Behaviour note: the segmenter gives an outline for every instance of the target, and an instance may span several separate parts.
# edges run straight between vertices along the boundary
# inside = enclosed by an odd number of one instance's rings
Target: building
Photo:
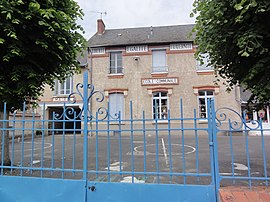
[[[269,103],[258,103],[255,99],[251,102],[249,103],[252,94],[249,90],[245,90],[242,88],[240,88],[241,107],[241,111],[245,113],[245,119],[247,123],[247,127],[252,128],[257,128],[259,125],[255,122],[261,121],[261,126],[264,130],[264,135],[269,135],[270,133],[270,116]],[[259,130],[249,132],[250,135],[261,135],[261,130],[257,129]]]
[[[97,32],[89,41],[89,46],[91,49],[91,64],[92,68],[91,77],[95,88],[103,91],[110,102],[110,113],[114,114],[120,111],[123,118],[130,117],[128,109],[130,100],[133,100],[134,118],[142,118],[142,111],[144,110],[147,118],[156,118],[160,120],[166,119],[168,109],[179,109],[180,98],[182,98],[184,109],[184,116],[187,117],[193,116],[194,107],[197,110],[198,116],[202,118],[207,118],[207,98],[214,98],[217,106],[225,106],[230,107],[239,112],[240,108],[239,99],[234,91],[230,93],[226,92],[225,86],[214,84],[215,77],[213,69],[207,66],[207,56],[203,64],[195,60],[194,55],[196,48],[191,37],[189,36],[194,25],[182,25],[158,27],[148,27],[106,30],[103,20],[97,20]],[[171,110],[171,117],[179,117],[179,110]]]
[[[147,27],[120,29],[106,29],[103,20],[99,19],[97,22],[97,33],[89,39],[88,59],[81,64],[88,63],[88,69],[82,64],[82,72],[89,71],[89,82],[95,86],[95,89],[103,92],[105,96],[105,101],[101,103],[94,102],[92,98],[91,104],[92,114],[100,107],[107,107],[112,118],[120,112],[121,119],[130,119],[130,101],[132,101],[133,113],[132,115],[134,119],[139,119],[143,118],[143,110],[146,119],[156,119],[160,123],[166,123],[169,109],[171,118],[180,117],[180,112],[179,107],[181,98],[184,108],[183,117],[193,117],[195,108],[198,117],[202,118],[200,122],[204,124],[207,117],[207,98],[214,98],[216,107],[224,106],[229,107],[240,113],[241,105],[238,90],[227,93],[224,85],[218,85],[214,84],[215,76],[213,69],[207,66],[207,55],[203,63],[195,60],[194,55],[197,46],[193,43],[193,38],[189,36],[194,25],[183,25],[152,27]],[[55,91],[46,88],[44,95],[40,100],[40,107],[46,111],[48,118],[52,118],[54,112],[61,114],[63,110],[63,103],[67,101],[68,94],[75,91],[76,83],[82,82],[82,74],[79,74],[67,79],[63,84],[56,80]],[[72,105],[78,114],[82,107],[81,100],[77,98],[76,105]],[[74,123],[69,126],[71,130]],[[61,128],[61,124],[57,127]]]

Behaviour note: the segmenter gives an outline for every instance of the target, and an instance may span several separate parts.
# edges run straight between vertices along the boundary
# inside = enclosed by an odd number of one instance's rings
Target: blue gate
[[[101,107],[94,111],[91,105],[92,101],[102,103],[105,95],[95,90],[93,86],[87,83],[88,74],[84,73],[84,83],[76,85],[77,91],[69,95],[69,103],[64,104],[62,113],[53,113],[51,119],[46,119],[46,112],[44,106],[42,117],[37,117],[34,112],[30,113],[23,106],[23,111],[19,114],[15,112],[7,119],[0,120],[1,144],[1,159],[5,159],[7,153],[9,153],[10,165],[4,165],[3,160],[0,166],[0,195],[1,201],[58,201],[94,201],[128,201],[133,202],[142,201],[193,201],[208,202],[217,201],[218,190],[222,180],[230,179],[234,182],[238,180],[253,180],[252,175],[245,177],[236,176],[233,169],[231,176],[220,173],[220,163],[218,145],[218,132],[227,132],[226,140],[229,140],[229,147],[233,147],[232,137],[235,132],[243,131],[247,132],[247,128],[235,128],[235,122],[227,121],[228,127],[224,128],[222,123],[229,118],[225,114],[216,112],[214,108],[214,102],[209,103],[207,119],[197,118],[196,109],[192,118],[183,117],[183,109],[181,99],[179,106],[179,118],[170,118],[170,110],[166,119],[161,122],[157,119],[147,119],[143,111],[141,120],[133,118],[132,102],[130,102],[129,111],[130,117],[123,119],[120,113],[110,115],[108,107]],[[83,100],[83,107],[80,112],[71,107],[76,102],[74,96]],[[265,175],[255,179],[268,181],[265,151],[263,150]],[[232,164],[230,168],[234,169],[234,159],[232,156]],[[8,112],[4,106],[4,118]],[[205,125],[197,124],[201,121],[206,121]],[[55,127],[60,124],[61,128]],[[247,138],[247,134],[243,137]]]

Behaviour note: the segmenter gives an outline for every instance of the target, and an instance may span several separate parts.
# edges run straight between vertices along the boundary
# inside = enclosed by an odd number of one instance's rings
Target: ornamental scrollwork
[[[88,83],[85,87],[83,83],[78,83],[76,86],[76,91],[73,92],[68,95],[67,101],[64,105],[63,113],[61,114],[54,113],[53,118],[55,120],[73,120],[84,119],[85,113],[86,110],[87,112],[87,119],[88,121],[99,120],[104,120],[109,118],[115,120],[119,119],[119,114],[111,115],[110,114],[108,109],[104,107],[99,107],[94,114],[93,111],[90,106],[93,104],[93,101],[100,103],[104,101],[105,96],[104,95],[101,91],[95,90],[95,89],[94,85]],[[76,115],[76,110],[71,106],[69,105],[76,104],[78,99],[83,101],[82,110],[77,114]],[[86,90],[87,92],[87,97],[84,96],[85,92],[83,91]],[[87,103],[86,105],[85,107],[85,103]]]
[[[250,123],[248,126],[246,120],[236,111],[230,108],[224,107],[223,108],[219,108],[215,113],[216,124],[217,128],[220,128],[228,124],[229,124],[229,130],[239,131],[240,130],[258,130],[260,127],[260,123],[258,120],[254,120],[248,123]]]

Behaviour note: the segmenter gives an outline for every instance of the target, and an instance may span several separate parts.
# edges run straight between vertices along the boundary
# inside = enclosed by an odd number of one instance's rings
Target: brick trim
[[[214,70],[210,71],[197,71],[197,74],[200,75],[213,75],[214,74]]]
[[[153,78],[166,77],[168,76],[168,72],[164,73],[151,73],[151,75]]]
[[[220,86],[216,85],[203,85],[199,86],[193,86],[193,90],[195,95],[198,95],[198,91],[203,90],[209,90],[214,91],[215,94],[218,94],[220,89]]]
[[[107,98],[109,97],[109,94],[116,93],[120,93],[124,94],[125,98],[127,95],[128,89],[126,88],[112,88],[108,89],[104,89],[106,99]]]
[[[120,75],[115,74],[117,75],[109,74],[108,77],[110,79],[122,79],[124,76],[124,74],[118,74]]]

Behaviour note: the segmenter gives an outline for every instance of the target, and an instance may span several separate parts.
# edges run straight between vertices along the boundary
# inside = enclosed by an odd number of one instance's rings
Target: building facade
[[[103,90],[109,103],[110,114],[114,114],[120,111],[122,118],[129,118],[130,114],[128,109],[131,101],[133,102],[133,116],[138,119],[142,118],[142,111],[145,111],[146,118],[152,119],[166,120],[169,108],[171,112],[171,117],[179,117],[179,104],[181,98],[184,108],[184,117],[188,117],[192,116],[196,108],[199,118],[207,118],[207,98],[214,98],[217,106],[226,106],[235,109],[238,113],[240,109],[239,94],[234,91],[230,93],[226,92],[225,86],[214,84],[215,77],[213,69],[207,66],[207,55],[203,63],[195,60],[194,55],[196,47],[189,35],[192,31],[193,25],[184,25],[157,27],[150,27],[106,30],[102,20],[98,20],[97,33],[89,40],[90,54],[92,81],[96,89]],[[93,102],[93,108],[97,108]]]
[[[87,61],[87,68],[82,64],[82,74],[76,75],[68,79],[63,83],[56,81],[54,92],[48,88],[45,92],[44,96],[40,99],[40,108],[46,112],[48,118],[52,118],[53,112],[57,111],[60,114],[63,110],[63,105],[67,100],[68,94],[76,90],[75,87],[78,82],[82,82],[82,75],[84,71],[88,71],[89,79],[89,83],[93,84],[96,90],[103,91],[106,100],[102,103],[91,101],[91,105],[92,113],[95,114],[95,110],[101,107],[108,108],[112,118],[120,113],[121,119],[130,119],[130,103],[132,100],[132,115],[134,119],[143,119],[143,112],[146,119],[156,119],[160,123],[165,123],[168,118],[168,112],[170,109],[170,118],[180,117],[180,111],[179,106],[181,100],[184,107],[183,117],[193,117],[195,108],[197,117],[201,118],[201,123],[204,123],[207,117],[207,99],[212,97],[215,101],[216,107],[229,107],[240,113],[241,108],[239,88],[228,93],[224,85],[215,84],[215,76],[214,71],[211,67],[207,66],[207,55],[203,61],[197,61],[194,57],[196,47],[193,42],[193,38],[189,36],[194,25],[183,25],[156,27],[148,27],[107,30],[103,21],[100,18],[97,22],[97,32],[88,42],[89,47]],[[78,114],[82,108],[82,103],[79,98],[76,98],[76,105],[72,105]]]

